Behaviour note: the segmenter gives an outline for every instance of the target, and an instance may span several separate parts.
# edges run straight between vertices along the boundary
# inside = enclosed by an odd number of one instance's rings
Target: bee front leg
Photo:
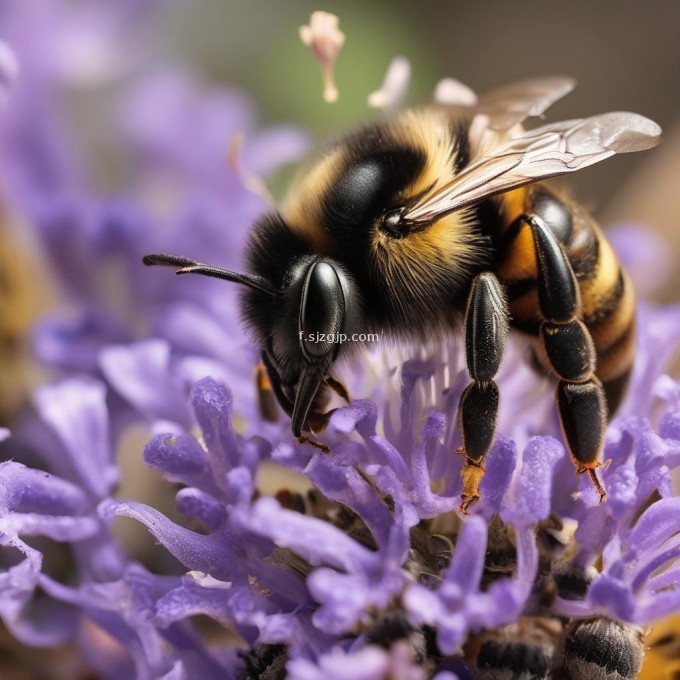
[[[256,365],[255,374],[256,388],[260,413],[263,419],[272,422],[278,421],[279,417],[279,412],[277,406],[276,395],[266,368],[264,363],[261,361]]]
[[[312,410],[309,414],[306,423],[308,430],[314,435],[324,431],[328,425],[330,418],[337,409],[332,409],[329,411],[320,411]],[[300,443],[307,443],[323,453],[330,453],[330,448],[324,444],[318,441],[313,437],[302,435],[296,439]]]
[[[472,381],[466,388],[460,398],[458,415],[462,436],[462,446],[457,452],[467,457],[461,474],[463,482],[460,510],[465,515],[470,505],[479,498],[479,485],[484,473],[484,460],[494,440],[499,399],[499,389],[493,379],[497,373],[503,354],[508,333],[508,307],[504,291],[496,276],[489,272],[480,274],[474,279],[468,300],[465,322],[465,335],[467,368]]]
[[[337,409],[332,409],[328,411],[320,411],[321,405],[313,406],[307,417],[306,425],[310,432],[317,434],[326,429],[331,417]],[[326,375],[324,383],[349,404],[350,396],[344,384],[330,375]],[[297,439],[301,443],[308,443],[324,453],[330,453],[330,449],[325,445],[310,437],[302,436]]]
[[[560,379],[557,388],[558,409],[564,436],[579,475],[587,472],[599,494],[601,503],[607,497],[595,470],[601,466],[600,459],[607,420],[607,402],[602,384],[595,375],[596,355],[594,344],[588,329],[580,319],[580,295],[574,272],[565,253],[549,227],[538,217],[531,215],[522,217],[532,229],[538,268],[538,292],[540,309],[543,320],[540,327],[540,337],[550,365]]]
[[[264,419],[271,420],[278,420],[278,413],[271,401],[272,394],[286,413],[292,416],[294,409],[294,404],[284,389],[280,376],[267,352],[262,352],[260,362],[256,368],[256,380],[261,413]],[[320,412],[313,403],[306,419],[307,428],[313,433],[322,431],[327,425],[333,411]],[[304,436],[300,430],[296,436],[299,443],[307,443],[325,453],[329,453],[330,449],[312,437]]]
[[[347,389],[345,385],[340,381],[334,378],[330,375],[327,375],[325,379],[325,384],[329,387],[339,396],[347,403],[349,404],[351,400]]]

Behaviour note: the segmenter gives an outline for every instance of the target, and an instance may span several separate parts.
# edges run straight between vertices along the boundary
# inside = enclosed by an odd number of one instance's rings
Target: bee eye
[[[332,339],[343,330],[345,319],[345,301],[342,286],[336,270],[330,263],[322,261],[314,264],[310,267],[305,280],[300,310],[299,325],[303,353],[307,359],[313,361],[330,356],[337,347]]]

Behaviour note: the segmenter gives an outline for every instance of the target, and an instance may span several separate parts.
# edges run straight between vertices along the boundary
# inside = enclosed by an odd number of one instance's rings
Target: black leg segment
[[[596,354],[593,341],[587,328],[580,318],[581,311],[579,290],[572,267],[562,247],[553,233],[540,217],[532,215],[523,217],[532,230],[536,252],[538,292],[541,315],[544,319],[540,327],[540,337],[549,362],[559,379],[557,391],[558,408],[565,439],[579,474],[588,472],[603,501],[606,494],[595,472],[599,465],[607,419],[607,406],[605,393],[601,382],[594,375],[596,368]]]
[[[592,339],[588,330],[582,321],[573,320],[566,323],[542,322],[540,329],[540,336],[552,368],[561,379],[575,382],[585,380],[594,373],[596,366],[596,355]]]
[[[466,356],[468,372],[472,380],[460,397],[458,415],[462,436],[462,446],[458,452],[466,456],[466,462],[462,472],[463,488],[460,510],[465,513],[467,509],[479,496],[479,484],[484,473],[484,459],[494,440],[499,399],[498,388],[494,380],[502,359],[508,332],[508,316],[507,301],[502,287],[495,275],[483,272],[475,278],[469,295],[465,323]]]
[[[525,218],[532,230],[536,252],[538,272],[538,291],[540,308],[545,320],[557,322],[567,322],[577,317],[580,306],[580,298],[577,282],[571,266],[559,242],[548,226],[538,216],[529,216]]]
[[[557,392],[560,417],[566,438],[573,457],[585,470],[597,462],[607,422],[607,412],[605,394],[600,382],[596,377],[581,383],[560,381]]]
[[[461,396],[459,406],[459,416],[464,443],[463,448],[468,459],[479,461],[483,459],[493,443],[499,399],[499,391],[496,383],[492,380],[485,382],[474,381],[469,384]]]
[[[507,303],[503,289],[494,274],[484,273],[477,276],[473,282],[469,296],[465,324],[466,356],[468,372],[472,380],[484,383],[493,379],[497,372],[501,362],[508,332],[508,316]]]

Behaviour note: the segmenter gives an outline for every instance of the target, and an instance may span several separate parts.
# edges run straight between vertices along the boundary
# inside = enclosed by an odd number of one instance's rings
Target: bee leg
[[[324,444],[311,437],[305,436],[304,435],[297,438],[298,443],[303,444],[305,443],[310,445],[318,450],[323,453],[327,454],[331,453],[330,448]]]
[[[267,352],[263,351],[261,354],[260,364],[264,367],[266,376],[269,380],[269,385],[278,403],[286,414],[290,416],[293,410],[293,403],[285,391],[279,374],[275,366]]]
[[[499,390],[493,379],[497,372],[502,358],[508,331],[508,310],[505,294],[496,276],[491,273],[481,273],[474,279],[469,296],[465,321],[465,335],[467,368],[472,381],[466,388],[460,398],[458,415],[462,438],[462,447],[457,451],[467,457],[461,474],[463,482],[460,510],[465,515],[470,505],[479,498],[479,485],[484,474],[484,460],[493,442],[499,401]]]
[[[321,432],[327,427],[330,418],[336,409],[332,409],[326,412],[311,410],[307,418],[306,424],[311,433],[314,434]],[[303,435],[297,438],[298,443],[306,443],[314,447],[323,453],[330,453],[331,451],[329,447],[313,438],[313,437]]]
[[[337,409],[332,409],[326,412],[313,410],[308,416],[307,421],[307,426],[312,433],[318,433],[324,431],[328,425],[331,417]]]
[[[256,375],[258,390],[258,397],[266,387],[271,391],[280,405],[288,415],[292,415],[295,406],[284,390],[280,377],[267,353],[262,351],[261,360],[256,369]],[[319,412],[310,409],[309,415],[306,421],[308,429],[313,433],[324,430],[333,411],[327,413]],[[310,445],[324,453],[331,453],[329,448],[312,437],[302,435],[301,429],[296,436],[298,443],[306,443]],[[262,402],[259,403],[262,411]],[[262,416],[266,418],[264,411]]]
[[[351,400],[347,389],[345,385],[340,381],[334,378],[329,374],[325,379],[325,383],[342,399],[347,403],[350,403]]]
[[[291,416],[294,410],[294,405],[284,390],[280,377],[267,353],[262,351],[261,360],[256,369],[256,375],[259,397],[261,388],[268,388],[286,413]],[[312,407],[306,421],[307,428],[313,433],[324,430],[327,425],[333,411],[325,412],[316,411]],[[324,453],[330,453],[330,449],[326,446],[312,437],[302,435],[301,430],[296,438],[299,443],[306,443],[310,445]],[[266,418],[264,411],[262,416]],[[260,407],[262,411],[262,401]]]
[[[595,374],[596,358],[594,343],[586,326],[578,317],[580,313],[580,297],[576,278],[564,251],[548,226],[538,216],[523,216],[532,230],[538,266],[538,291],[540,310],[544,320],[540,327],[540,337],[550,365],[560,379],[557,388],[558,410],[563,431],[572,459],[577,466],[579,475],[587,472],[600,496],[601,502],[607,497],[595,470],[601,466],[600,459],[607,420],[607,406],[604,388]]]
[[[259,408],[262,418],[271,422],[276,422],[279,418],[279,412],[275,395],[269,376],[264,364],[261,360],[255,370],[255,377]]]

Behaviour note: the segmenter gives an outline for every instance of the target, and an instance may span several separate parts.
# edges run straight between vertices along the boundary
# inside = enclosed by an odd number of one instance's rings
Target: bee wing
[[[574,79],[563,77],[547,77],[526,80],[510,84],[481,95],[476,107],[479,112],[489,116],[489,128],[493,130],[508,130],[514,125],[523,121],[528,117],[536,117],[541,115],[555,102],[573,90],[576,83]]]
[[[463,107],[488,116],[490,129],[499,131],[506,130],[530,117],[540,116],[555,102],[570,92],[575,87],[575,80],[567,77],[547,77],[521,81],[484,93],[479,97],[468,87],[456,80],[449,78],[443,80],[438,83],[434,96],[436,102],[442,104]]]
[[[413,205],[403,210],[402,219],[412,223],[425,223],[494,195],[540,180],[580,170],[615,154],[639,151],[655,146],[660,139],[661,129],[656,123],[642,116],[626,112],[613,112],[592,117],[549,124],[523,133],[490,149],[485,155],[473,161],[448,184],[423,197]]]

